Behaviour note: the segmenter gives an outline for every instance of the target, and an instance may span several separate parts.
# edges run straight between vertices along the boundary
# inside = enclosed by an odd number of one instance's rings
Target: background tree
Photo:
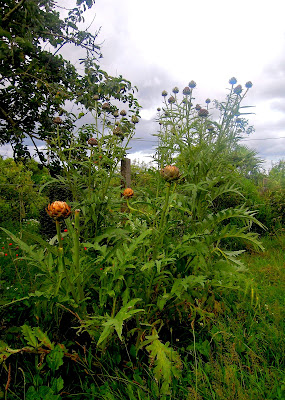
[[[120,77],[116,78],[110,77],[105,71],[101,71],[97,60],[101,57],[100,46],[96,43],[98,31],[94,34],[79,29],[78,24],[84,21],[83,12],[95,5],[95,0],[77,0],[77,5],[69,10],[66,18],[61,17],[57,3],[52,0],[7,0],[1,1],[0,20],[0,32],[1,36],[0,51],[0,145],[11,143],[16,160],[31,157],[25,139],[29,139],[33,144],[42,163],[46,162],[44,155],[37,147],[38,139],[49,142],[55,133],[53,122],[54,117],[58,115],[64,116],[61,132],[61,140],[63,147],[68,145],[69,133],[74,125],[75,116],[66,110],[66,101],[70,100],[83,105],[87,111],[94,107],[94,95],[98,95],[103,102],[111,97],[129,103],[130,108],[137,103],[133,97],[133,90],[130,82]],[[59,50],[67,44],[86,50],[85,58],[80,61],[84,66],[84,73],[80,75],[72,63],[61,56]]]

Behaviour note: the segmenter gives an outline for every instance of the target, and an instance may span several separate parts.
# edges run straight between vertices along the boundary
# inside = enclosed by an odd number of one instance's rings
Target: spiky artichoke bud
[[[171,165],[169,165],[161,169],[160,173],[163,179],[167,181],[172,181],[178,179],[180,175],[180,171],[179,171],[178,167]]]
[[[188,86],[193,89],[194,88],[196,87],[196,82],[192,80],[190,81]]]
[[[71,208],[66,202],[60,201],[54,201],[53,203],[49,204],[46,210],[49,216],[55,220],[55,221],[68,218],[70,216],[71,212]]]
[[[232,86],[233,85],[237,83],[237,79],[235,77],[231,77],[233,78],[230,78],[229,82]]]
[[[122,130],[120,126],[116,126],[113,131],[113,134],[118,137],[122,139],[124,138],[124,136]]]
[[[185,87],[183,90],[183,95],[186,95],[187,96],[191,94],[191,91],[189,87]]]
[[[134,191],[130,188],[126,188],[123,193],[123,195],[125,198],[129,198],[133,196],[134,195]]]
[[[208,110],[204,109],[201,108],[198,112],[198,116],[201,117],[207,117],[209,113]]]
[[[92,146],[94,146],[98,145],[98,142],[96,138],[89,138],[87,143]]]
[[[110,109],[110,105],[107,101],[106,103],[103,103],[102,108],[104,110],[109,110]]]
[[[234,93],[237,94],[241,94],[242,90],[242,86],[241,85],[237,85],[234,89]]]
[[[135,115],[134,114],[131,118],[132,123],[137,124],[139,122],[139,118]]]
[[[63,123],[62,119],[58,116],[59,117],[55,117],[53,120],[53,123],[58,125]]]

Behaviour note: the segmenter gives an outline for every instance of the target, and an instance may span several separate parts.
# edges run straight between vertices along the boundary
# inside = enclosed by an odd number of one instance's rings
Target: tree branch
[[[22,6],[22,4],[27,0],[21,0],[20,2],[16,4],[16,6],[7,13],[3,18],[2,22],[5,22],[11,15],[13,13],[20,7]]]

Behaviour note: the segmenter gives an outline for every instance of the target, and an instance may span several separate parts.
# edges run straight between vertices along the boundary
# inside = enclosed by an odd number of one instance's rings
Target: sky
[[[141,120],[137,127],[137,136],[145,141],[132,141],[131,158],[144,158],[153,153],[154,139],[152,135],[158,128],[155,122],[156,109],[162,105],[161,91],[165,89],[169,92],[177,85],[181,90],[193,79],[197,83],[196,100],[202,103],[206,98],[224,100],[229,86],[228,81],[232,76],[236,77],[239,84],[243,85],[250,80],[254,84],[243,104],[255,106],[253,115],[249,116],[249,122],[255,127],[255,131],[242,143],[257,151],[260,157],[266,161],[265,166],[270,167],[272,162],[285,158],[285,0],[261,0],[206,0],[202,1],[180,0],[173,1],[167,0],[96,0],[96,6],[85,14],[87,25],[94,19],[89,31],[100,29],[99,40],[102,45],[102,53],[101,66],[111,75],[122,75],[138,87],[137,97],[142,107]]]
[[[157,107],[162,107],[161,90],[170,91],[176,86],[182,90],[193,79],[196,83],[195,95],[197,103],[202,103],[208,98],[223,101],[226,97],[229,79],[234,76],[242,86],[248,81],[252,81],[253,85],[242,105],[256,106],[252,109],[255,114],[249,116],[249,123],[255,127],[255,132],[248,137],[242,143],[258,152],[259,156],[266,161],[264,165],[267,169],[275,162],[285,157],[285,0],[238,0],[205,0],[201,1],[185,0],[96,0],[96,5],[85,12],[85,23],[79,28],[95,33],[100,28],[98,39],[103,56],[100,60],[101,67],[111,75],[116,76],[121,75],[138,87],[137,99],[142,107],[140,122],[137,126],[137,133],[131,143],[129,158],[150,161],[156,142],[154,135],[159,128],[155,120]],[[78,60],[82,54],[67,47],[62,50],[63,56],[70,59],[80,68]],[[71,8],[74,4],[74,0],[57,0],[61,7]],[[62,13],[67,12],[61,8]]]

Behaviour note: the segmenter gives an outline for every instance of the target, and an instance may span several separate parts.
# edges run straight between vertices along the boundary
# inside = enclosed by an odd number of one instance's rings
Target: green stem
[[[69,287],[75,301],[77,302],[77,298],[76,293],[74,289],[74,286],[70,280],[69,277],[68,271],[65,265],[63,255],[63,248],[61,232],[60,223],[57,219],[56,221],[56,225],[58,240],[58,273],[59,277],[57,286],[55,292],[55,296],[58,293],[62,279],[62,275],[64,274],[66,278],[69,285]]]
[[[163,241],[164,235],[164,230],[165,218],[169,203],[170,190],[171,186],[171,182],[167,182],[167,187],[165,201],[161,216],[159,228],[157,233],[156,236],[158,235],[160,236],[156,237],[155,243],[155,247],[153,253],[153,257],[154,261],[157,257],[158,247]]]
[[[80,262],[79,253],[80,243],[79,239],[80,235],[80,229],[79,218],[80,210],[76,208],[75,212],[74,229],[75,229],[74,242],[74,255],[75,273],[77,277],[77,288],[79,295],[79,300],[82,301],[84,297],[84,293],[82,284],[83,280],[81,279],[82,277],[80,273]]]

